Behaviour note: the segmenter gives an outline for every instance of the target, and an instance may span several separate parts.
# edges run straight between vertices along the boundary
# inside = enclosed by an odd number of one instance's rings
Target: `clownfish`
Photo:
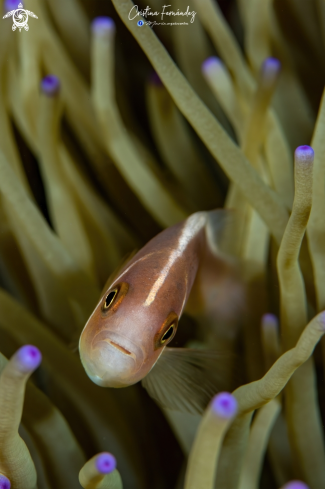
[[[141,381],[152,397],[165,407],[194,413],[201,412],[214,394],[224,388],[224,372],[219,368],[220,354],[214,351],[201,349],[173,348],[167,346],[173,339],[177,331],[179,319],[185,309],[194,314],[202,309],[223,317],[232,316],[240,311],[244,296],[243,289],[232,264],[218,250],[218,237],[227,213],[221,210],[194,213],[184,221],[164,230],[151,240],[127,262],[108,285],[83,330],[78,343],[81,361],[90,379],[100,386],[122,388]]]

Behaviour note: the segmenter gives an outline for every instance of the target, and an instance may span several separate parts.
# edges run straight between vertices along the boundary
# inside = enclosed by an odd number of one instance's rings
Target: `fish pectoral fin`
[[[214,351],[201,349],[171,348],[166,348],[156,364],[146,377],[142,380],[142,384],[152,398],[156,400],[160,406],[174,410],[196,414],[201,414],[204,410],[208,403],[215,394],[223,390],[229,390],[229,385],[225,386],[225,378],[229,378],[230,364],[225,353]],[[225,376],[225,367],[227,371]]]

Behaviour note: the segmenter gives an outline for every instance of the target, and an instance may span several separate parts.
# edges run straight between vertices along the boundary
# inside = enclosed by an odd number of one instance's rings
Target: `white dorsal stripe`
[[[155,253],[153,252],[152,252],[138,259],[130,265],[123,271],[120,274],[117,278],[115,278],[113,282],[109,288],[110,288],[115,284],[119,282],[120,278],[124,275],[132,268],[137,264],[142,261],[145,260]],[[102,301],[102,298],[101,299]]]
[[[206,222],[206,213],[202,212],[199,212],[192,215],[185,221],[179,237],[176,248],[172,251],[164,268],[162,269],[158,278],[155,282],[150,290],[148,295],[145,301],[144,306],[150,306],[154,300],[159,290],[165,281],[168,274],[171,268],[177,259],[182,256],[187,246],[190,242],[201,229],[205,226]]]

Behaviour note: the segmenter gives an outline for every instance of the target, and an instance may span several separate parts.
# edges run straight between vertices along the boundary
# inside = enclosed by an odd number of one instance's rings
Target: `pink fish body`
[[[197,212],[184,221],[163,231],[144,246],[123,268],[104,293],[81,334],[79,345],[80,357],[88,376],[100,386],[113,387],[124,387],[142,380],[153,368],[159,358],[164,352],[183,349],[165,348],[176,333],[179,318],[182,314],[202,265],[222,270],[222,261],[213,253],[209,238],[209,223],[213,212]]]

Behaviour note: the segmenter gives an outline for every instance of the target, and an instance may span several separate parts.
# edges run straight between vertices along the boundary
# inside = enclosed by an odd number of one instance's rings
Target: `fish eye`
[[[113,290],[109,292],[109,293],[107,296],[103,305],[103,310],[106,311],[110,308],[114,301],[118,292],[118,290],[117,288]]]
[[[118,284],[113,288],[115,289],[110,290],[106,296],[103,303],[102,304],[102,313],[106,314],[109,311],[116,311],[128,291],[129,287],[129,285],[125,282],[121,282],[123,283]]]
[[[169,328],[164,334],[161,339],[161,343],[163,344],[164,343],[173,335],[175,326],[173,323]]]
[[[178,317],[176,313],[172,312],[169,314],[157,333],[156,334],[154,340],[154,345],[155,349],[165,346],[172,340],[176,333],[178,324]]]

